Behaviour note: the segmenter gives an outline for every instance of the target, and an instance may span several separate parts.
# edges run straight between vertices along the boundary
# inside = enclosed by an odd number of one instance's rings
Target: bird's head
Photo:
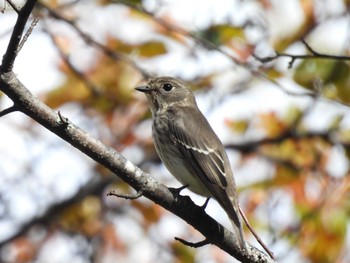
[[[153,114],[166,111],[171,107],[175,105],[182,107],[191,107],[192,105],[196,106],[195,98],[191,90],[187,84],[181,80],[171,77],[161,77],[150,80],[147,85],[137,87],[136,90],[140,91],[145,93],[147,97],[152,113]]]

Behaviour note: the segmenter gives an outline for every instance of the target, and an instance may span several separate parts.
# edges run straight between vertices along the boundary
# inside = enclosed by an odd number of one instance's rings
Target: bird
[[[222,143],[197,105],[194,94],[187,83],[177,78],[165,76],[152,79],[145,85],[136,87],[136,90],[145,93],[152,115],[152,135],[157,153],[167,169],[181,184],[196,194],[209,198],[214,198],[226,212],[231,222],[233,229],[233,233],[238,242],[240,249],[246,249],[245,244],[239,209],[235,182],[228,156]]]

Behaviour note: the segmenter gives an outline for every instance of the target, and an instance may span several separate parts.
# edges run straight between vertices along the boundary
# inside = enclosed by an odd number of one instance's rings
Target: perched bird
[[[171,77],[160,77],[149,81],[147,85],[138,87],[135,89],[146,94],[153,118],[152,133],[157,153],[164,164],[173,176],[181,183],[186,186],[195,193],[205,197],[213,197],[221,205],[228,215],[233,226],[233,232],[241,249],[245,249],[245,244],[239,212],[235,183],[229,161],[224,147],[218,137],[213,130],[207,120],[198,108],[194,95],[187,84],[181,80]]]

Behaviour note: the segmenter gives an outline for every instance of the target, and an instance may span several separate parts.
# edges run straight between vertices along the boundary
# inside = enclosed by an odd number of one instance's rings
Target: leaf
[[[294,124],[295,122],[299,120],[303,113],[298,107],[292,106],[288,108],[287,113],[287,114],[284,119],[285,121],[289,126]]]
[[[80,202],[72,205],[66,208],[60,216],[59,222],[61,227],[66,230],[74,232],[83,233],[84,235],[93,236],[97,234],[100,230],[101,226],[100,217],[102,210],[101,199],[95,196],[87,196]]]
[[[310,210],[310,214],[306,217],[304,217],[302,223],[300,231],[300,240],[299,247],[304,255],[308,257],[313,262],[319,262],[332,263],[342,251],[346,234],[347,217],[343,210],[340,210],[336,208],[331,208],[325,205],[321,211],[315,210]]]
[[[241,120],[235,120],[237,121],[231,120],[225,120],[225,123],[231,130],[240,134],[244,134],[247,130],[249,126],[250,122],[249,120],[245,119]]]
[[[190,248],[190,247],[184,245],[177,241],[173,242],[172,243],[172,249],[174,254],[178,260],[178,262],[195,263],[196,261],[195,254],[195,250]]]
[[[153,57],[167,53],[167,51],[166,47],[164,43],[160,41],[150,41],[139,44],[131,44],[124,42],[121,40],[113,38],[112,38],[108,40],[108,46],[112,47],[112,49],[117,51],[118,52],[126,53],[128,54],[133,53],[137,53],[137,55],[143,57],[148,58]]]
[[[111,0],[98,0],[98,3],[101,5],[108,5],[112,3],[113,4],[114,4],[119,1]],[[135,6],[140,5],[142,5],[142,0],[128,0],[128,2],[127,0],[128,4]]]
[[[287,126],[286,125],[282,120],[280,120],[275,112],[270,112],[272,113],[264,113],[259,115],[260,123],[262,127],[266,133],[268,137],[275,137],[279,135],[284,132]]]
[[[305,60],[298,66],[294,73],[293,77],[296,82],[301,85],[308,89],[315,90],[315,88],[319,88],[315,85],[317,82],[321,82],[322,94],[327,98],[339,100],[346,103],[350,103],[350,91],[349,87],[350,79],[350,66],[348,62],[331,60]]]
[[[301,10],[303,13],[303,19],[302,24],[300,24],[299,28],[293,30],[287,34],[283,34],[281,38],[276,36],[273,45],[274,49],[280,51],[280,52],[284,50],[295,42],[298,41],[303,38],[307,35],[309,34],[309,32],[313,30],[317,24],[315,17],[315,9],[314,4],[315,6],[315,1],[313,0],[302,0],[304,1],[299,1],[300,3]]]
[[[323,85],[330,83],[332,76],[333,72],[335,68],[338,63],[337,61],[325,60],[305,60],[300,64],[299,64],[294,73],[293,77],[296,82],[301,85],[309,89],[314,90],[316,81],[322,81]]]
[[[151,203],[147,203],[141,202],[138,200],[133,200],[133,206],[137,208],[142,214],[144,218],[144,225],[145,227],[149,227],[158,222],[161,218],[163,214],[164,210],[163,210],[158,206],[155,204]]]
[[[164,54],[168,51],[167,50],[164,44],[164,43],[157,41],[152,41],[144,43],[143,44],[135,48],[139,53],[137,54],[140,56],[146,57],[147,58],[156,56]]]
[[[216,45],[226,44],[232,40],[234,38],[246,39],[245,38],[245,33],[244,28],[240,27],[236,27],[228,24],[222,24],[220,25],[215,25],[210,27],[203,31],[195,33],[196,34],[205,39],[215,44]]]
[[[280,78],[284,76],[282,72],[281,72],[275,68],[274,67],[269,69],[266,72],[268,77],[272,79],[276,79]]]
[[[343,114],[339,114],[334,117],[333,118],[330,122],[328,128],[330,130],[338,130],[343,119],[344,119],[344,115]]]
[[[65,83],[61,86],[60,86],[46,94],[45,98],[45,102],[48,106],[52,108],[56,108],[68,102],[76,101],[81,102],[86,101],[89,97],[91,93],[84,84],[84,83],[71,75],[67,75],[67,79]]]

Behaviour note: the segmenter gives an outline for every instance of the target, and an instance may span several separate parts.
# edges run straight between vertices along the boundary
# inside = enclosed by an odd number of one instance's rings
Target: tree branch
[[[37,24],[39,20],[39,18],[34,18],[29,28],[23,37],[20,43],[19,44],[17,51],[18,54],[22,48],[24,44],[28,39],[34,28]]]
[[[107,193],[107,196],[115,196],[121,198],[122,198],[130,200],[134,200],[140,198],[143,194],[142,190],[134,194],[122,194],[115,192],[117,191],[112,190]]]
[[[288,68],[292,68],[294,64],[295,61],[299,59],[326,59],[341,60],[345,60],[349,61],[350,57],[348,56],[341,56],[335,55],[325,54],[318,52],[311,48],[311,46],[304,40],[301,41],[306,48],[310,53],[311,54],[301,55],[297,55],[286,53],[280,53],[276,51],[275,52],[276,54],[272,56],[264,57],[259,57],[258,55],[254,54],[253,53],[253,57],[262,63],[265,63],[270,62],[277,59],[281,57],[286,57],[290,58],[290,60],[288,64]]]
[[[18,53],[18,48],[20,44],[26,23],[37,1],[35,0],[27,0],[25,4],[20,10],[18,13],[18,17],[11,36],[10,41],[7,47],[7,50],[3,58],[2,64],[1,64],[0,68],[0,72],[8,72],[12,70],[13,68],[14,62],[16,57]]]
[[[6,0],[5,2],[6,2],[14,9],[16,13],[19,13],[20,11],[20,9],[10,0]],[[6,7],[6,3],[5,3],[5,7],[4,8]]]
[[[312,138],[321,138],[333,144],[339,144],[348,149],[350,142],[335,141],[332,135],[332,131],[327,130],[325,131],[312,131],[300,133],[295,132],[288,130],[276,137],[269,137],[243,143],[235,143],[225,144],[225,148],[239,151],[243,153],[250,153],[256,151],[256,149],[263,145],[270,144],[277,144],[282,142],[288,139],[294,139],[298,140]]]
[[[192,242],[187,241],[183,239],[176,237],[175,236],[175,240],[180,242],[185,245],[193,248],[196,248],[204,246],[209,244],[211,243],[207,240],[206,239],[202,241],[194,243]]]
[[[265,244],[250,224],[248,220],[240,206],[239,207],[239,211],[246,225],[252,234],[256,239],[257,241],[264,249],[269,255],[271,258],[275,260],[273,253]]]
[[[10,113],[17,111],[19,109],[14,105],[12,106],[7,108],[1,111],[0,112],[0,117],[4,116]]]

